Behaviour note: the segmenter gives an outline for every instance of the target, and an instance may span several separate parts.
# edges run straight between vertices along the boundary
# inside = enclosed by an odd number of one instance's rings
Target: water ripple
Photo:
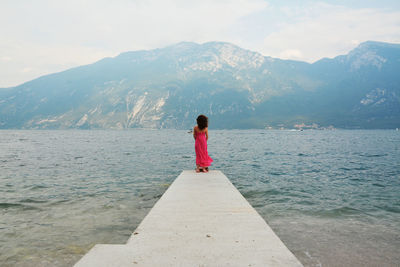
[[[1,131],[0,171],[0,262],[5,262],[10,266],[46,265],[45,261],[58,262],[57,266],[70,266],[95,243],[125,243],[131,233],[158,199],[183,169],[195,169],[195,157],[192,136],[185,131],[169,130],[155,131],[132,130],[128,131]],[[350,241],[356,238],[360,247],[377,238],[372,236],[372,232],[381,238],[374,251],[388,259],[395,259],[396,255],[389,248],[400,245],[391,237],[400,235],[400,163],[400,135],[394,131],[305,131],[301,132],[250,130],[215,131],[211,129],[208,150],[214,161],[212,168],[223,171],[248,200],[266,220],[270,222],[292,251],[306,251],[312,255],[320,255],[324,244],[335,244],[343,248],[343,241],[348,235]],[[349,234],[327,236],[326,224],[338,231],[350,231],[352,222],[364,223],[364,229],[374,229],[374,231],[355,230]],[[361,249],[349,247],[350,255],[360,255]],[[324,240],[314,247],[315,239]],[[321,227],[316,227],[316,221],[322,221]]]

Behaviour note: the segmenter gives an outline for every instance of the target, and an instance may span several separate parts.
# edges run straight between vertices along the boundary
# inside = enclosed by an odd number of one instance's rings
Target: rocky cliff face
[[[242,49],[229,43],[212,42],[204,44],[182,43],[161,49],[123,53],[114,58],[106,58],[96,63],[41,77],[13,88],[0,89],[0,128],[62,129],[67,128],[92,128],[119,129],[140,127],[151,128],[187,128],[193,126],[196,115],[203,113],[209,115],[213,128],[263,128],[267,126],[292,128],[294,124],[313,123],[323,126],[331,125],[348,128],[399,128],[400,118],[400,45],[372,42],[363,43],[347,55],[321,60],[313,64],[265,57],[258,53]]]

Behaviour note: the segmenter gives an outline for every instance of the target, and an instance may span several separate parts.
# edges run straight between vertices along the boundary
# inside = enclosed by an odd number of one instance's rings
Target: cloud
[[[286,7],[282,12],[289,16],[296,17],[291,23],[282,23],[276,30],[265,37],[262,46],[259,47],[263,54],[290,59],[299,59],[311,62],[315,61],[323,57],[332,57],[346,53],[361,42],[369,40],[373,40],[400,43],[400,12],[383,9],[354,9],[342,6],[338,6],[321,3],[317,3],[302,9]],[[295,53],[288,53],[291,51],[298,51]]]
[[[14,86],[33,79],[43,75],[60,71],[83,64],[88,64],[105,57],[110,56],[110,52],[102,49],[71,44],[67,45],[56,45],[37,43],[30,41],[24,41],[10,40],[5,42],[0,43],[0,87]],[[7,52],[6,56],[1,54]]]
[[[12,58],[8,56],[2,56],[0,59],[1,61],[8,62],[12,60]]]
[[[24,73],[31,72],[32,70],[32,68],[28,67],[26,67],[22,69],[21,72]]]
[[[287,49],[280,53],[279,58],[283,58],[298,59],[302,59],[303,57],[303,55],[301,51],[296,49]]]
[[[235,0],[121,0],[117,1],[99,0],[34,0],[21,0],[17,1],[0,1],[0,87],[14,86],[42,75],[93,62],[108,56],[115,56],[121,52],[164,47],[182,41],[191,41],[201,43],[212,41],[225,41],[234,43],[244,48],[260,52],[265,55],[312,62],[322,57],[330,57],[346,53],[362,41],[371,40],[394,42],[400,42],[400,13],[398,9],[354,8],[310,1],[301,2],[293,1]],[[30,68],[30,72],[20,72],[25,68]]]
[[[117,1],[95,0],[75,0],[67,1],[39,0],[35,1],[21,0],[0,3],[0,25],[8,25],[0,28],[0,35],[4,39],[0,44],[0,58],[7,56],[15,59],[12,65],[0,59],[0,87],[16,85],[41,75],[62,70],[74,66],[91,63],[107,56],[114,56],[122,52],[143,49],[153,49],[184,41],[204,42],[216,40],[235,42],[235,35],[229,30],[232,25],[242,18],[267,6],[266,2],[262,0],[239,0],[235,1],[221,0],[188,1],[182,0],[121,0]],[[28,65],[33,69],[29,72],[23,73],[19,72]]]

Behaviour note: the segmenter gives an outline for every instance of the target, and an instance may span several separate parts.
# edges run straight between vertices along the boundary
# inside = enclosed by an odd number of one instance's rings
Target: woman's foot
[[[208,171],[208,167],[204,167],[206,168],[203,168],[203,172],[207,173]]]
[[[196,173],[199,173],[200,172],[200,168],[198,167],[195,169]]]

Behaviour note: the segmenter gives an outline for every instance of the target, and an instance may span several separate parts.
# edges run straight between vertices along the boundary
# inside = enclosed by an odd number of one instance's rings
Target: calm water
[[[185,131],[169,130],[131,130],[127,131],[0,131],[0,266],[71,266],[96,243],[125,243],[133,231],[153,205],[182,170],[194,168],[194,143],[191,135]],[[252,130],[214,131],[210,128],[209,153],[214,159],[213,168],[223,171],[270,225],[289,248],[306,266],[399,266],[400,258],[400,131],[306,131],[300,132]]]

